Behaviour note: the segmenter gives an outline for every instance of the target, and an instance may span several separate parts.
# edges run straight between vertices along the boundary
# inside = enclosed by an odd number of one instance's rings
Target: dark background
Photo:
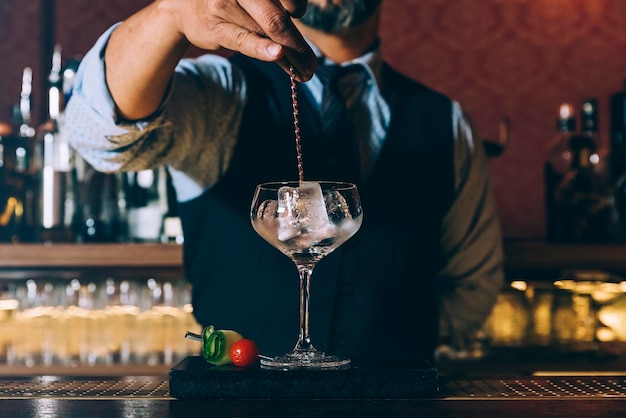
[[[626,71],[626,0],[387,0],[383,5],[382,36],[384,55],[397,68],[458,100],[470,114],[480,135],[489,138],[497,138],[499,121],[504,117],[509,117],[511,141],[504,155],[492,161],[492,178],[506,238],[543,239],[545,232],[542,167],[547,144],[554,133],[556,112],[560,103],[568,101],[576,105],[578,113],[582,99],[595,96],[599,101],[600,142],[608,146],[609,96],[622,89]],[[35,86],[34,121],[39,124],[45,115],[45,82],[54,43],[62,44],[64,59],[84,54],[106,28],[149,2],[144,0],[0,0],[0,121],[10,122],[10,107],[18,100],[23,67],[30,66],[34,70]]]

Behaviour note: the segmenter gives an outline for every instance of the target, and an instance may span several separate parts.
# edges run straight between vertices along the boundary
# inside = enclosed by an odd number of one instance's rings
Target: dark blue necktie
[[[340,180],[356,182],[361,178],[358,140],[355,134],[355,121],[350,110],[355,106],[359,105],[362,92],[367,83],[368,73],[362,65],[356,64],[341,66],[334,64],[321,64],[318,68],[316,73],[324,87],[320,112],[324,144],[322,152],[327,154],[325,158],[327,166],[324,172],[335,177],[329,180]]]

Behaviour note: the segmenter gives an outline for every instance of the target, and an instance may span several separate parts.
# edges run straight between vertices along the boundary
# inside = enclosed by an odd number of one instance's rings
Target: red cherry
[[[240,339],[233,343],[230,350],[230,356],[233,363],[238,366],[245,367],[255,364],[258,359],[259,354],[259,350],[256,344],[253,340],[249,339]]]

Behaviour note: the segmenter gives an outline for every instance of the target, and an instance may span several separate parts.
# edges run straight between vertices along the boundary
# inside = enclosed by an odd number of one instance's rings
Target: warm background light
[[[400,70],[459,100],[470,114],[480,134],[496,140],[502,117],[509,117],[510,143],[503,156],[492,161],[493,181],[506,238],[543,238],[545,231],[543,196],[543,164],[561,102],[573,103],[575,115],[579,115],[582,99],[597,96],[599,103],[599,127],[602,145],[608,142],[609,95],[622,89],[626,63],[626,2],[622,0],[388,0],[383,3],[382,38],[386,58]],[[41,113],[42,85],[50,65],[49,61],[42,62],[41,31],[39,27],[41,2],[23,2],[1,1],[0,6],[0,92],[0,121],[8,121],[10,105],[19,97],[20,73],[25,66],[32,66],[34,72],[36,109]],[[51,52],[55,41],[62,45],[65,58],[85,52],[108,26],[150,1],[146,0],[99,0],[90,2],[87,8],[82,0],[56,0],[55,39],[46,38]]]

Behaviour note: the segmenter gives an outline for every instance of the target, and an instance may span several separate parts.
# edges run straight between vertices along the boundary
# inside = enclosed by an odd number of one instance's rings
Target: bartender
[[[499,221],[491,190],[488,160],[459,103],[399,73],[381,58],[383,46],[378,35],[382,0],[217,0],[195,1],[157,0],[104,33],[85,57],[78,71],[75,89],[66,110],[67,129],[74,147],[99,171],[135,171],[166,165],[176,189],[184,232],[184,268],[192,286],[193,313],[200,324],[233,329],[256,342],[263,355],[280,355],[291,348],[298,331],[298,280],[293,262],[268,244],[250,227],[249,210],[255,186],[260,182],[298,179],[289,75],[296,75],[305,178],[356,181],[363,201],[363,223],[360,232],[317,265],[311,288],[311,334],[319,350],[351,358],[354,365],[412,366],[433,358],[438,344],[445,343],[461,349],[482,326],[503,284],[503,254]],[[351,100],[345,122],[326,128],[325,95],[337,86]],[[358,69],[346,80],[327,80],[333,63]],[[349,155],[336,154],[348,136],[357,142]],[[209,51],[196,59],[183,58],[191,45]],[[349,125],[351,135],[337,132]]]

